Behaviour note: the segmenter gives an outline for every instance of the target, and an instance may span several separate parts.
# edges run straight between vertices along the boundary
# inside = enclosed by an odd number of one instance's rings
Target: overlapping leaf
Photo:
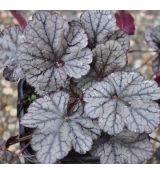
[[[115,14],[117,26],[122,30],[128,34],[129,35],[133,35],[135,32],[135,24],[133,16],[128,12],[124,10],[121,10],[119,11]]]
[[[73,147],[76,152],[83,154],[90,150],[94,139],[96,139],[100,132],[98,125],[89,118],[83,114],[83,108],[81,103],[76,104],[73,108],[68,111],[69,96],[67,93],[60,91],[49,96],[45,96],[37,100],[29,106],[28,112],[20,122],[27,127],[36,128],[36,129],[33,135],[31,144],[33,149],[37,152],[37,157],[40,162],[45,163],[53,163],[60,159],[64,158]]]
[[[61,15],[54,13],[52,14],[46,11],[35,12],[32,22],[31,20],[25,29],[25,42],[20,46],[19,51],[18,57],[26,76],[28,82],[37,89],[38,94],[43,94],[43,92],[51,92],[56,90],[61,87],[65,87],[65,82],[68,76],[70,77],[79,78],[82,76],[87,74],[90,68],[89,64],[92,62],[92,52],[86,47],[88,43],[88,39],[83,29],[79,26],[74,26],[65,21]]]
[[[157,127],[160,122],[160,110],[158,104],[153,101],[160,98],[160,89],[155,81],[144,80],[146,79],[138,73],[132,72],[131,73],[127,72],[117,72],[111,74],[103,81],[95,84],[87,90],[84,96],[84,101],[86,102],[85,109],[86,114],[92,118],[98,118],[100,127],[103,131],[107,132],[111,135],[115,135],[121,132],[125,126],[131,131],[141,133],[146,132],[150,133]]]
[[[126,34],[128,33],[126,33],[121,30],[116,30],[116,31],[109,33],[106,37],[104,42],[106,42],[110,40],[116,40],[118,43],[119,41],[119,43],[126,53],[129,49],[130,44],[129,40],[129,36]]]
[[[144,161],[149,159],[152,157],[153,153],[153,147],[151,142],[146,134],[140,134],[129,132],[126,129],[116,136],[111,137],[109,141],[105,137],[101,138],[101,142],[100,140],[97,140],[96,144],[93,147],[92,152],[91,150],[92,155],[99,157],[100,157],[100,162],[104,164],[106,163],[111,164],[116,164],[120,163],[122,164],[126,163],[131,164],[143,163]]]
[[[157,27],[147,29],[145,33],[145,39],[147,42],[147,43],[151,48],[158,49],[160,48],[160,26],[155,26]]]
[[[105,43],[106,44],[101,44],[97,45],[95,49],[93,50],[94,66],[96,72],[99,77],[104,77],[108,75],[109,73],[120,70],[126,65],[127,61],[127,57],[124,51],[121,46],[117,41],[111,40]]]
[[[93,47],[98,43],[103,42],[105,37],[106,37],[108,33],[114,31],[116,27],[116,20],[114,16],[110,11],[96,11],[92,10],[90,11],[85,11],[81,16],[81,23],[85,30],[88,36],[90,46]]]
[[[24,77],[23,72],[21,69],[21,68],[17,59],[17,49],[19,45],[20,45],[24,38],[24,37],[21,30],[20,30],[19,26],[15,25],[13,26],[12,26],[3,30],[0,37],[0,67],[2,70],[5,69],[4,76],[5,76],[7,80],[13,81],[17,81],[19,79]],[[18,74],[16,73],[19,72]],[[7,69],[6,67],[7,65]]]
[[[160,56],[158,56],[153,60],[152,65],[153,72],[156,74],[159,74],[160,72]]]
[[[16,64],[19,62],[15,61],[17,62],[12,62],[12,64],[8,66],[5,67],[3,71],[3,75],[6,80],[14,82],[14,81],[18,81],[19,79],[23,79],[24,78],[24,74],[20,66]]]
[[[88,74],[83,77],[84,78],[78,79],[73,79],[71,85],[70,83],[71,92],[72,92],[74,96],[83,96],[83,95],[87,89],[89,89],[93,84],[97,82],[96,80],[97,76],[96,72],[92,69],[91,69]]]

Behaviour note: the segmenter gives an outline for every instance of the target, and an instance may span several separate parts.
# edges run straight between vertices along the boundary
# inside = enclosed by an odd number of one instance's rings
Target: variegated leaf
[[[70,27],[69,34],[67,39],[69,48],[69,50],[71,46],[72,50],[75,46],[77,49],[82,49],[86,47],[88,43],[88,39],[86,34],[85,33],[84,28],[83,30],[81,26],[74,25],[70,25]]]
[[[75,26],[71,25],[60,15],[56,13],[52,13],[45,11],[39,11],[34,14],[33,19],[29,23],[25,29],[25,41],[20,47],[18,51],[18,57],[25,74],[27,80],[31,85],[35,87],[36,91],[41,95],[44,93],[53,92],[61,88],[66,86],[66,81],[68,77],[72,77],[79,78],[88,73],[90,67],[89,65],[92,61],[92,54],[90,50],[86,47],[88,43],[87,36],[84,31],[80,26]]]
[[[110,32],[114,31],[116,28],[116,20],[114,16],[110,11],[105,11],[101,10],[101,11],[92,10],[90,11],[85,11],[81,16],[81,23],[85,30],[88,36],[90,46],[93,47],[95,47],[96,44],[104,41],[104,39],[107,35]]]
[[[152,67],[154,74],[159,74],[160,72],[160,56],[158,56],[153,60],[152,65]]]
[[[160,26],[155,26],[157,27],[150,28],[146,30],[145,35],[145,39],[147,43],[150,47],[158,50],[160,47]]]
[[[62,122],[61,125],[57,126],[58,128],[59,126],[59,131],[57,130],[47,130],[44,132],[38,129],[36,129],[32,137],[31,145],[33,149],[37,152],[36,155],[37,159],[42,163],[49,164],[55,163],[56,161],[61,159],[65,157],[68,154],[72,147],[71,143],[71,139],[69,135],[70,129],[67,124]]]
[[[37,152],[37,156],[38,160],[42,163],[53,163],[65,157],[73,147],[76,152],[83,154],[90,150],[93,143],[93,139],[96,139],[99,134],[100,134],[100,130],[97,124],[85,115],[84,116],[82,103],[79,102],[72,106],[69,106],[69,95],[64,92],[60,91],[53,94],[47,95],[42,98],[38,99],[31,104],[27,112],[21,122],[24,126],[32,128],[36,128],[36,129],[33,135],[31,144],[33,149]]]
[[[20,45],[22,41],[23,43],[24,37],[18,25],[15,25],[4,29],[1,34],[0,39],[0,69],[4,70],[5,68],[4,74],[5,78],[10,81],[16,81],[22,78],[24,78],[24,75],[22,70],[17,59],[17,49],[19,45]]]
[[[6,80],[14,82],[20,80],[18,79],[23,79],[24,78],[24,74],[20,66],[15,63],[12,63],[12,65],[6,66],[3,71],[3,75]]]
[[[111,74],[100,83],[96,83],[85,92],[84,97],[84,101],[86,102],[85,109],[86,114],[92,118],[98,118],[100,128],[104,131],[109,133],[111,135],[117,134],[121,132],[125,126],[131,131],[140,133],[147,132],[149,133],[153,131],[153,129],[157,127],[160,122],[160,110],[158,104],[154,100],[160,99],[160,89],[155,81],[149,80],[145,80],[143,76],[138,73],[132,72],[131,73],[127,72],[117,72]]]
[[[124,32],[121,30],[117,30],[115,31],[110,33],[106,36],[105,41],[106,42],[110,40],[116,40],[121,45],[125,52],[127,52],[129,50],[130,44],[129,38],[128,34]]]
[[[148,137],[146,134],[139,134],[130,132],[126,130],[125,130],[116,136],[111,137],[110,140],[103,138],[103,142],[99,142],[99,139],[93,147],[91,154],[94,156],[100,157],[100,162],[103,164],[129,164],[133,164],[142,163],[146,160],[150,159],[152,157],[153,153],[153,146]]]
[[[89,65],[92,61],[92,53],[90,49],[86,48],[85,49],[79,50],[74,50],[69,53],[65,54],[62,58],[65,63],[65,64],[61,69],[68,75],[70,76],[68,77],[81,78],[83,74],[84,75],[85,75],[89,72],[90,68],[90,65]]]
[[[101,44],[97,45],[95,49],[93,49],[93,55],[94,63],[94,67],[98,77],[104,77],[108,75],[109,73],[117,71],[123,69],[127,62],[127,57],[123,49],[120,44],[116,41],[112,40],[109,41],[104,44]]]

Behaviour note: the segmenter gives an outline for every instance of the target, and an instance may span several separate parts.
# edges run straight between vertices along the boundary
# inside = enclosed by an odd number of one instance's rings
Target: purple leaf
[[[27,22],[21,13],[21,11],[17,10],[10,10],[10,11],[12,14],[14,16],[21,27],[23,29],[26,27],[27,23]]]
[[[158,73],[154,79],[157,83],[160,88],[160,73],[159,75]]]
[[[135,26],[134,19],[129,12],[122,10],[120,11],[119,11],[115,14],[117,25],[118,27],[129,35],[134,35],[135,31]]]

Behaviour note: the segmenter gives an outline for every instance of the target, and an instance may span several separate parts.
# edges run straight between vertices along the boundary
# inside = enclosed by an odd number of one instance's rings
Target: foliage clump
[[[80,154],[84,154],[90,151],[90,155],[99,157],[101,163],[141,163],[152,157],[153,152],[153,148],[148,135],[157,127],[160,122],[160,109],[158,105],[155,101],[160,99],[160,89],[155,81],[151,80],[147,80],[139,73],[126,71],[127,63],[127,54],[129,50],[129,35],[116,26],[116,17],[109,11],[86,11],[82,13],[80,19],[72,21],[68,21],[59,14],[47,11],[37,11],[22,32],[18,26],[13,26],[4,30],[1,35],[0,40],[0,62],[4,69],[4,76],[9,80],[16,81],[24,77],[28,83],[35,88],[36,93],[41,97],[34,100],[30,105],[27,112],[22,119],[21,124],[30,128],[35,128],[32,136],[31,145],[36,152],[37,159],[42,163],[54,163],[58,160],[62,159],[73,149]]]

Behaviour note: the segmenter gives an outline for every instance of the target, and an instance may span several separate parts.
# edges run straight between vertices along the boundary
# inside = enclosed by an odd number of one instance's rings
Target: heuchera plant
[[[30,104],[28,111],[21,120],[21,124],[29,128],[35,128],[32,135],[31,146],[36,152],[36,156],[39,162],[44,163],[53,163],[64,158],[73,149],[80,154],[84,154],[90,152],[92,156],[100,157],[100,163],[141,163],[153,156],[153,147],[150,141],[149,134],[160,124],[160,110],[159,105],[155,101],[160,99],[160,89],[154,80],[147,80],[138,72],[130,72],[126,69],[127,65],[127,53],[129,49],[129,34],[134,34],[135,27],[133,17],[127,12],[122,11],[116,14],[116,18],[110,11],[86,11],[81,14],[80,19],[69,21],[59,14],[55,12],[45,11],[36,12],[23,30],[16,25],[3,30],[0,37],[0,61],[1,65],[4,69],[3,73],[5,78],[12,81],[16,81],[23,78],[32,86],[40,97]],[[160,35],[159,31],[156,27],[147,37],[150,44],[159,49],[160,39]],[[120,27],[119,29],[116,24]]]

